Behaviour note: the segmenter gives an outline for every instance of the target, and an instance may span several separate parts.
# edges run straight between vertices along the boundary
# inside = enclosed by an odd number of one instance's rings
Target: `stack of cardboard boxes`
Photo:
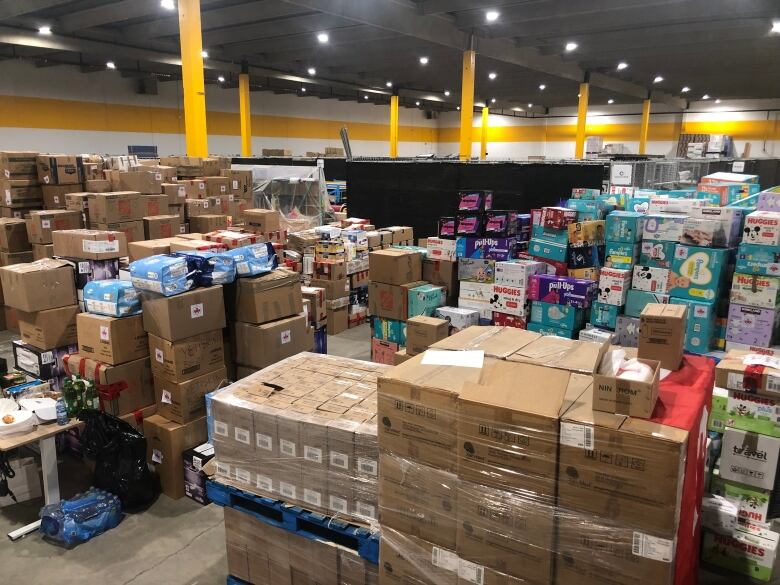
[[[42,205],[43,197],[38,168],[38,152],[1,151],[0,156],[0,192],[2,196],[0,203],[0,210],[2,217],[9,218],[23,219],[27,211],[38,208]]]
[[[310,286],[324,290],[328,329],[329,334],[334,335],[347,330],[349,326],[350,285],[350,278],[347,273],[347,248],[345,240],[341,237],[339,229],[339,237],[320,239],[315,246],[315,254],[313,262],[313,277],[310,281]],[[367,252],[367,243],[364,251]]]
[[[80,229],[84,227],[82,213],[64,209],[58,210],[31,211],[26,220],[27,235],[32,248],[32,255],[34,260],[54,257],[53,231]]]
[[[0,218],[0,266],[6,266],[23,262],[29,262],[33,260],[33,254],[27,232],[24,226],[24,220],[13,218]]]
[[[41,200],[34,205],[24,206],[28,208],[64,209],[66,205],[66,194],[84,192],[84,164],[82,156],[61,154],[38,154],[36,162],[38,179],[42,193]],[[18,217],[24,217],[24,213]]]

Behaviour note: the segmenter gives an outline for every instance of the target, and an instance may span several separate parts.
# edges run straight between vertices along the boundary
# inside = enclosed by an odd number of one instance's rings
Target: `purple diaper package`
[[[459,258],[473,258],[506,261],[512,259],[514,256],[517,244],[515,238],[496,238],[458,237],[456,244],[456,256]]]
[[[438,238],[453,239],[456,235],[456,217],[441,217],[438,222]]]
[[[777,338],[778,326],[780,322],[780,309],[767,309],[731,303],[729,309],[726,336],[727,341],[764,347],[769,347]]]
[[[485,213],[485,223],[484,232],[485,236],[496,237],[506,237],[515,236],[517,232],[517,215],[515,211],[493,210]]]
[[[463,191],[459,193],[459,200],[458,211],[467,211],[478,212],[487,211],[492,209],[493,191]]]
[[[559,276],[537,274],[530,277],[529,282],[528,298],[531,300],[557,304],[567,305],[578,308],[589,308],[593,299],[597,288],[597,283],[593,281]]]
[[[484,224],[485,219],[483,214],[479,213],[460,213],[456,219],[456,236],[483,236]]]

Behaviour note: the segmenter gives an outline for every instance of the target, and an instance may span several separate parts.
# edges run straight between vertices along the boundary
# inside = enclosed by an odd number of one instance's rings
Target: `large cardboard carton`
[[[73,305],[77,304],[73,267],[63,260],[44,259],[27,264],[19,264],[0,268],[0,280],[4,294],[5,304],[22,311],[33,312]]]
[[[281,217],[278,211],[263,209],[246,209],[244,212],[244,225],[247,230],[257,233],[267,233],[281,230]]]
[[[659,361],[664,369],[677,370],[681,366],[687,323],[687,306],[675,304],[648,304],[642,311],[640,318],[640,330],[638,346],[638,354],[641,358]]]
[[[128,243],[128,254],[131,262],[140,259],[154,255],[170,253],[170,242],[173,238],[164,238],[160,239]]]
[[[37,168],[38,180],[44,185],[55,185],[78,184],[84,180],[82,157],[62,154],[39,154],[37,160]]]
[[[230,191],[236,198],[245,199],[251,199],[253,195],[253,179],[251,170],[237,170],[225,169],[221,171],[221,175],[227,177],[230,181]]]
[[[408,250],[392,249],[370,252],[369,257],[369,264],[370,280],[374,282],[395,285],[399,285],[422,280],[422,254]]]
[[[536,333],[512,327],[481,326],[473,326],[465,329],[432,345],[431,349],[456,351],[469,350],[483,350],[487,356],[503,359],[508,358],[533,342],[543,337]],[[547,351],[547,356],[551,352]]]
[[[144,232],[146,240],[150,240],[173,237],[179,235],[181,228],[181,218],[176,215],[157,215],[159,216],[145,217],[143,219]]]
[[[236,285],[235,312],[237,320],[247,323],[259,324],[295,315],[303,311],[300,279],[298,274],[284,269],[278,269],[268,274],[252,278],[245,278],[239,279]]]
[[[725,480],[733,481],[759,488],[770,490],[774,488],[778,462],[780,458],[780,438],[768,436],[727,427],[723,436],[723,447],[720,465],[720,477]]]
[[[325,293],[325,299],[328,301],[334,301],[340,299],[349,297],[350,285],[349,279],[345,279],[332,281],[331,280],[317,279],[311,279],[310,286],[324,289]]]
[[[32,244],[32,248],[33,258],[34,261],[43,259],[48,258],[54,258],[53,244]]]
[[[147,217],[165,215],[169,214],[168,196],[164,194],[153,194],[155,195],[146,194],[139,197],[141,213],[141,217]]]
[[[83,227],[83,222],[82,213],[77,211],[61,210],[49,210],[47,211],[34,211],[30,213],[30,217],[26,221],[26,225],[29,242],[37,244],[53,244],[52,231],[61,230],[79,229]]]
[[[214,371],[185,382],[178,383],[172,382],[162,377],[155,377],[154,384],[155,399],[157,406],[157,413],[167,419],[182,424],[200,418],[206,414],[205,395],[219,388],[222,384],[227,382],[227,370],[223,367]]]
[[[118,318],[80,312],[77,316],[77,328],[79,353],[86,357],[111,365],[119,364],[139,359],[149,355],[149,349],[146,332],[143,330],[142,315]]]
[[[349,310],[348,306],[345,306],[337,308],[328,307],[326,311],[327,329],[327,333],[330,335],[336,335],[345,331],[348,329],[349,318],[348,314]]]
[[[226,324],[222,285],[203,288],[198,288],[175,296],[167,297],[144,298],[143,307],[143,324],[146,331],[158,337],[171,341],[177,341],[204,333],[224,328]]]
[[[163,177],[161,173],[150,172],[145,170],[121,172],[117,174],[118,182],[118,189],[124,191],[133,191],[143,194],[160,194],[162,190]]]
[[[205,416],[182,425],[168,420],[157,414],[144,419],[143,430],[147,443],[147,462],[153,465],[160,478],[163,493],[174,500],[184,496],[184,479],[182,453],[187,450],[201,444],[207,440],[207,428]]]
[[[453,551],[442,548],[430,543],[388,528],[384,530],[380,542],[380,553],[379,582],[383,585],[405,585],[409,584],[440,585],[458,585],[458,557]]]
[[[283,359],[304,351],[310,351],[313,347],[313,331],[308,327],[304,314],[295,316],[268,323],[257,325],[240,322],[235,323],[236,347],[236,362],[241,365],[259,368],[264,368]]]
[[[139,220],[125,222],[105,224],[101,223],[96,223],[90,222],[89,227],[92,229],[106,231],[112,231],[124,234],[125,238],[128,243],[136,241],[140,241],[144,240],[144,226],[143,221]]]
[[[85,229],[73,230],[54,231],[52,235],[55,256],[59,256],[88,259],[101,260],[119,258],[127,255],[127,239],[124,233],[120,232]]]
[[[0,266],[8,266],[16,264],[27,263],[31,262],[35,259],[32,251],[16,252],[11,253],[0,251]]]
[[[406,348],[408,356],[413,356],[423,352],[429,347],[439,341],[447,337],[449,333],[449,322],[445,320],[432,317],[422,316],[411,317],[407,322],[407,339]]]
[[[77,343],[76,317],[79,312],[78,304],[29,313],[22,311],[18,311],[19,330],[23,341],[40,349],[45,350]]]
[[[218,230],[226,230],[228,227],[227,215],[208,214],[195,217],[191,217],[189,221],[191,230],[198,232],[205,233]]]
[[[30,249],[27,230],[24,220],[12,218],[0,218],[0,250],[9,253],[26,251]]]
[[[214,371],[224,366],[224,356],[222,330],[216,330],[180,340],[174,342],[149,334],[149,351],[153,374],[177,383],[184,382]]]
[[[408,316],[409,294],[409,290],[425,284],[424,282],[412,282],[401,285],[394,285],[371,281],[369,287],[369,314],[380,317],[402,321],[406,321]]]
[[[727,356],[716,365],[716,386],[730,390],[763,395],[774,398],[780,397],[780,368],[776,367],[776,360],[758,353],[749,351],[732,349],[728,352]]]
[[[143,215],[141,204],[141,195],[136,191],[119,191],[106,193],[89,193],[88,198],[88,204],[91,223],[108,224],[139,220]]]
[[[639,359],[640,362],[650,367],[653,371],[653,378],[649,381],[641,381],[608,375],[597,372],[594,375],[593,409],[605,412],[616,413],[642,418],[650,418],[653,414],[658,396],[658,387],[660,375],[660,362],[646,359]]]

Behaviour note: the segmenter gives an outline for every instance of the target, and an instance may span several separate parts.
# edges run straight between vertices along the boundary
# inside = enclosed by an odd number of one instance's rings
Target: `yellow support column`
[[[397,95],[392,95],[390,101],[390,158],[397,158],[398,154],[399,128],[399,100]]]
[[[481,140],[480,159],[485,160],[487,156],[487,139],[488,131],[489,109],[488,107],[482,107],[482,117]]]
[[[181,45],[181,50],[185,127],[187,152],[188,156],[201,157],[208,157],[205,92],[203,69],[201,21],[200,6],[200,0],[178,0],[178,9]]]
[[[584,152],[586,132],[586,126],[589,95],[589,82],[580,83],[580,88],[578,108],[578,114],[576,131],[575,158],[580,159],[584,158]]]
[[[649,98],[644,100],[643,104],[639,142],[639,154],[645,154],[649,131],[649,127],[651,108],[651,99]]]
[[[243,157],[252,157],[252,122],[251,118],[250,87],[249,75],[243,72],[239,77],[240,120],[241,130],[241,152]]]
[[[459,158],[462,160],[467,160],[471,158],[474,97],[475,63],[475,53],[472,39],[472,44],[469,50],[464,51],[463,59],[462,78],[461,105],[461,117],[460,140]]]

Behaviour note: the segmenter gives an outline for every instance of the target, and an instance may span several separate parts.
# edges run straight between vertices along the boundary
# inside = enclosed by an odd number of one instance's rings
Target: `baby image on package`
[[[696,300],[712,300],[716,298],[721,281],[722,272],[727,258],[727,250],[705,248],[681,245],[676,245],[669,285],[669,292],[671,296]]]

